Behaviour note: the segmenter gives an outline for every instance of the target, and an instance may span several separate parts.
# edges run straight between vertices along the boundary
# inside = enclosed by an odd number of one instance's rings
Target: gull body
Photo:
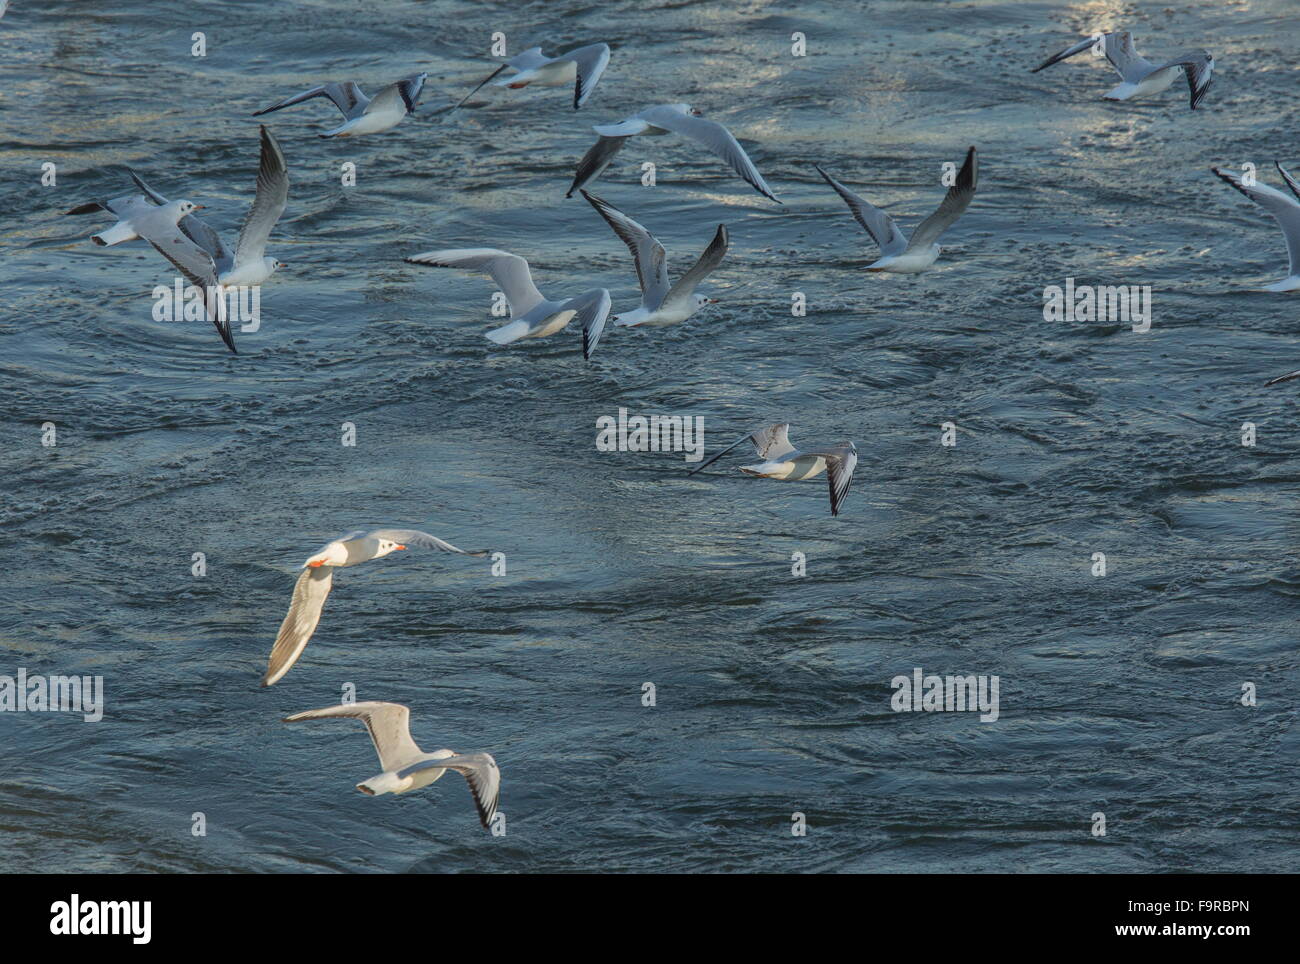
[[[642,135],[660,136],[673,133],[682,135],[705,147],[725,161],[732,170],[765,197],[780,203],[747,154],[727,128],[720,124],[703,118],[702,112],[685,103],[656,105],[615,124],[594,126],[598,139],[579,162],[575,176],[566,197],[594,182],[608,166],[630,137]]]
[[[813,165],[823,178],[842,198],[857,221],[877,244],[882,256],[865,268],[872,272],[919,273],[929,269],[937,260],[941,251],[937,239],[960,218],[971,202],[977,190],[978,168],[976,149],[972,146],[939,208],[916,227],[910,240],[903,234],[890,216],[851,191],[818,165]]]
[[[834,445],[797,449],[788,439],[789,423],[777,423],[760,429],[739,439],[688,473],[694,474],[712,463],[732,449],[746,441],[752,444],[761,462],[746,466],[740,466],[740,470],[748,475],[785,481],[799,481],[815,477],[823,472],[827,472],[832,516],[837,515],[849,490],[858,459],[854,442],[844,442]]]
[[[355,785],[358,790],[368,795],[400,794],[425,787],[435,782],[450,770],[462,773],[469,785],[482,826],[487,830],[498,805],[500,773],[494,758],[486,753],[459,754],[449,749],[425,752],[412,740],[409,729],[409,709],[402,704],[368,701],[300,712],[284,718],[283,722],[336,718],[359,719],[366,725],[383,769],[381,773]]]
[[[367,97],[358,84],[352,81],[327,83],[289,97],[271,106],[255,112],[253,117],[276,111],[318,97],[325,97],[335,105],[345,118],[344,124],[317,135],[324,138],[357,136],[382,132],[393,128],[414,111],[428,74],[418,73],[382,88],[373,98]]]
[[[1050,57],[1031,71],[1035,73],[1100,44],[1103,53],[1121,78],[1121,83],[1103,95],[1103,100],[1122,101],[1162,92],[1171,86],[1180,74],[1186,76],[1189,87],[1191,109],[1195,110],[1205,97],[1212,81],[1214,57],[1204,50],[1189,51],[1161,64],[1152,63],[1136,53],[1131,32],[1118,31],[1105,34],[1098,38],[1086,38]]]
[[[475,248],[471,249],[445,249],[426,252],[407,258],[408,263],[437,267],[449,267],[486,271],[500,287],[510,308],[510,321],[485,336],[499,346],[523,339],[549,336],[563,329],[576,318],[582,329],[584,359],[589,359],[600,339],[611,305],[608,289],[593,289],[564,301],[553,301],[543,296],[532,281],[529,265],[524,258],[498,249]]]
[[[1300,185],[1279,162],[1274,162],[1293,196],[1288,196],[1280,191],[1257,181],[1251,185],[1244,185],[1241,174],[1215,167],[1210,168],[1218,177],[1262,207],[1272,215],[1283,232],[1289,256],[1289,276],[1264,287],[1265,292],[1290,292],[1300,288]]]
[[[319,623],[324,604],[331,590],[334,570],[358,565],[413,546],[472,556],[486,556],[489,550],[468,551],[460,549],[436,537],[418,530],[396,529],[356,530],[329,542],[306,560],[296,582],[289,610],[282,623],[273,646],[261,686],[272,686],[289,671],[301,655]]]
[[[611,227],[632,253],[642,294],[641,304],[631,312],[615,316],[614,323],[620,326],[667,326],[684,322],[699,309],[718,300],[694,293],[694,289],[716,268],[726,254],[729,238],[725,225],[719,224],[713,240],[694,265],[674,284],[669,283],[666,251],[661,243],[641,225],[604,200],[584,190],[582,194]]]

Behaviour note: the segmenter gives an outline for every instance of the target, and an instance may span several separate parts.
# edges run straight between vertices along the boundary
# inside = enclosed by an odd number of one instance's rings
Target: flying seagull
[[[867,267],[868,271],[915,273],[927,270],[936,262],[941,250],[936,241],[967,209],[976,192],[978,172],[976,149],[972,146],[968,150],[965,160],[955,179],[937,210],[917,226],[910,240],[903,235],[891,217],[852,192],[818,165],[813,166],[845,202],[853,216],[879,246],[882,257]]]
[[[287,98],[274,105],[255,112],[254,117],[285,108],[316,97],[327,97],[343,114],[346,122],[331,130],[319,134],[320,137],[347,137],[381,132],[393,128],[414,110],[427,77],[427,73],[418,73],[383,88],[372,99],[367,97],[357,83],[351,81],[326,83]]]
[[[514,72],[494,82],[493,86],[519,89],[534,84],[541,86],[561,86],[574,83],[574,110],[580,109],[586,103],[594,90],[610,59],[610,48],[603,42],[575,48],[555,57],[545,57],[541,47],[533,47],[507,60],[455,106],[459,108],[471,97],[505,70],[510,69]]]
[[[744,442],[750,441],[762,463],[740,467],[741,471],[753,476],[789,481],[808,479],[827,471],[832,516],[837,515],[849,489],[858,459],[854,443],[848,442],[814,448],[796,449],[788,440],[789,423],[779,423],[762,428],[742,437],[691,471],[688,475],[693,475]]]
[[[1104,95],[1104,99],[1120,101],[1163,91],[1173,84],[1180,70],[1184,73],[1189,84],[1191,109],[1195,110],[1204,98],[1211,83],[1214,64],[1214,57],[1204,50],[1188,51],[1162,64],[1155,64],[1140,56],[1134,48],[1132,34],[1127,31],[1119,31],[1084,39],[1049,58],[1031,71],[1035,73],[1097,45],[1124,81]]]
[[[1258,182],[1248,185],[1243,182],[1241,174],[1212,166],[1211,171],[1224,181],[1258,204],[1271,214],[1281,228],[1286,241],[1289,259],[1289,276],[1262,289],[1273,292],[1285,292],[1300,288],[1300,203],[1278,190]],[[1295,198],[1300,198],[1300,184],[1275,160],[1275,165]]]
[[[356,530],[328,543],[305,561],[295,585],[289,610],[279,629],[261,686],[271,686],[283,677],[298,659],[315,631],[326,599],[331,590],[334,568],[354,566],[412,546],[474,556],[486,556],[489,550],[466,551],[433,536],[416,530],[378,529],[372,531]]]
[[[289,184],[286,162],[278,142],[266,127],[262,125],[260,157],[255,196],[246,216],[233,252],[225,244],[215,230],[195,215],[190,215],[180,221],[179,227],[192,241],[209,254],[214,262],[218,283],[222,285],[255,285],[264,281],[285,264],[264,254],[270,234],[286,207]],[[155,203],[161,205],[168,203],[166,198],[150,188],[133,172],[129,172],[138,187]]]
[[[533,283],[527,260],[499,249],[474,248],[429,251],[404,259],[412,264],[486,271],[501,289],[510,307],[510,321],[485,335],[494,343],[504,345],[522,339],[548,336],[564,328],[575,318],[582,328],[584,358],[589,360],[599,341],[612,303],[607,288],[593,289],[561,302],[547,300]]]
[[[566,198],[596,180],[631,136],[678,134],[691,138],[720,157],[742,178],[764,196],[780,203],[746,153],[727,128],[716,122],[704,119],[701,112],[687,104],[664,104],[648,108],[616,124],[594,126],[593,130],[600,136],[580,161]]]
[[[614,317],[614,324],[622,326],[661,326],[682,323],[704,305],[713,304],[718,300],[693,293],[695,288],[716,268],[726,254],[729,242],[726,226],[719,223],[714,239],[696,262],[674,285],[670,285],[664,246],[641,225],[602,199],[584,190],[582,194],[601,215],[632,253],[642,293],[641,305],[632,312]]]
[[[450,769],[464,776],[470,788],[482,826],[487,830],[497,809],[500,785],[500,772],[493,757],[486,753],[459,754],[447,748],[425,754],[409,735],[409,707],[397,703],[367,701],[300,712],[283,718],[283,723],[314,719],[345,718],[362,720],[366,726],[383,768],[382,773],[355,786],[366,795],[399,794],[431,785]]]
[[[108,246],[139,239],[145,239],[161,254],[193,285],[203,292],[205,311],[231,352],[236,352],[224,303],[218,296],[216,271],[210,255],[192,240],[181,225],[193,217],[192,212],[205,207],[186,200],[177,200],[157,205],[144,195],[127,195],[121,197],[82,204],[66,212],[72,216],[104,210],[120,219],[107,230],[91,236],[97,245]]]

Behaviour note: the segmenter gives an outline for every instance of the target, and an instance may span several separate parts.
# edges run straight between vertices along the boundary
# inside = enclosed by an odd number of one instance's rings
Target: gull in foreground
[[[514,72],[494,82],[493,86],[520,89],[532,84],[540,86],[561,86],[574,83],[574,110],[581,108],[592,94],[610,59],[610,48],[603,42],[575,48],[555,57],[545,57],[541,47],[533,47],[507,60],[455,106],[460,107],[484,86],[491,82],[504,70],[510,69]]]
[[[608,289],[593,289],[562,302],[547,300],[533,283],[527,260],[499,249],[476,248],[438,250],[421,253],[404,260],[412,264],[480,270],[488,273],[505,294],[510,310],[510,322],[487,333],[486,337],[500,346],[522,339],[549,336],[565,327],[576,318],[582,328],[584,358],[589,359],[600,339],[611,305]]]
[[[583,195],[601,215],[632,253],[642,293],[641,305],[632,312],[614,317],[614,324],[622,326],[665,326],[683,322],[700,308],[718,301],[694,293],[695,288],[716,268],[726,254],[729,241],[726,225],[719,224],[714,238],[692,268],[682,275],[674,286],[669,283],[665,248],[644,227],[599,197],[582,190]]]
[[[676,133],[692,139],[723,159],[733,171],[767,198],[780,203],[746,153],[727,128],[716,122],[703,119],[701,112],[687,104],[664,104],[648,108],[616,124],[594,126],[593,130],[600,136],[580,161],[566,198],[596,180],[622,148],[629,137],[643,134],[656,136]]]
[[[1184,73],[1189,84],[1191,109],[1195,110],[1204,98],[1211,83],[1214,60],[1211,54],[1203,50],[1189,51],[1161,64],[1155,64],[1138,55],[1134,47],[1131,32],[1119,31],[1084,39],[1049,58],[1031,71],[1035,73],[1099,44],[1101,51],[1119,74],[1123,82],[1104,95],[1104,99],[1120,101],[1163,91],[1173,83],[1180,71]]]
[[[482,826],[487,829],[497,809],[500,784],[500,772],[493,757],[486,753],[458,754],[446,748],[430,753],[423,752],[410,736],[408,707],[396,703],[368,701],[300,712],[283,718],[283,722],[294,722],[311,719],[353,718],[362,720],[367,727],[383,768],[382,773],[355,786],[366,795],[399,794],[433,784],[449,769],[464,775],[472,794]]]
[[[1248,185],[1243,182],[1242,175],[1212,166],[1211,171],[1227,183],[1258,204],[1272,215],[1282,230],[1286,241],[1289,258],[1289,276],[1262,289],[1273,292],[1285,292],[1300,288],[1300,203],[1278,190],[1258,182]],[[1288,187],[1296,198],[1300,198],[1300,184],[1275,160],[1276,166]]]
[[[910,240],[902,234],[891,217],[852,192],[818,165],[813,166],[845,202],[855,218],[881,249],[881,258],[866,267],[868,271],[911,273],[925,271],[935,263],[941,250],[936,240],[965,212],[975,195],[978,175],[976,149],[972,146],[968,150],[965,160],[954,181],[937,210],[917,226]]]
[[[687,474],[692,475],[709,465],[725,454],[746,441],[751,441],[762,463],[740,467],[741,471],[754,476],[789,481],[796,481],[813,477],[825,471],[828,478],[832,516],[837,515],[849,489],[858,459],[854,443],[848,442],[815,448],[797,449],[788,441],[789,423],[778,423],[760,429],[739,439]]]
[[[324,137],[347,137],[381,132],[393,128],[414,110],[427,77],[427,73],[418,73],[383,88],[372,99],[367,97],[357,83],[351,81],[326,83],[287,98],[267,108],[254,112],[254,117],[285,108],[316,97],[326,97],[340,110],[346,122],[317,136]]]
[[[120,218],[119,223],[91,238],[99,245],[111,245],[143,237],[176,267],[189,283],[204,291],[207,314],[231,352],[237,352],[223,300],[219,301],[218,285],[258,285],[285,264],[264,254],[268,237],[286,207],[289,183],[284,155],[272,134],[262,126],[260,159],[255,198],[246,216],[233,252],[228,248],[214,229],[192,212],[203,207],[187,201],[170,201],[147,185],[134,171],[127,171],[143,195],[84,204],[67,212],[76,215],[104,209]]]
[[[424,532],[400,529],[378,529],[372,531],[356,530],[328,543],[305,561],[295,585],[289,610],[278,632],[261,686],[270,686],[283,677],[298,659],[315,631],[326,599],[331,590],[334,568],[351,567],[412,546],[480,557],[488,554],[488,550],[465,551]]]

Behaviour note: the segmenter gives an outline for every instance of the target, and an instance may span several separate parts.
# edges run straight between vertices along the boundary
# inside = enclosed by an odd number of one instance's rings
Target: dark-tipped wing
[[[409,734],[409,709],[405,705],[386,702],[367,701],[350,704],[344,704],[296,713],[282,719],[284,723],[312,719],[344,718],[362,720],[367,728],[382,766],[386,772],[396,771],[422,753]]]
[[[609,165],[624,145],[627,137],[622,136],[608,137],[601,134],[596,142],[579,161],[572,183],[564,197],[572,197],[574,192],[581,189],[598,178]]]
[[[610,59],[610,48],[604,43],[597,43],[570,50],[557,59],[574,61],[576,68],[576,75],[574,95],[574,110],[578,109],[585,104],[594,90]]]
[[[675,301],[690,297],[696,288],[723,260],[729,245],[729,235],[725,224],[719,224],[713,240],[692,267],[678,279],[666,296],[665,301]]]
[[[580,192],[604,219],[632,254],[645,305],[652,309],[657,308],[666,299],[670,288],[664,247],[647,229],[601,198],[585,191]]]
[[[819,166],[814,164],[816,169],[826,181],[842,198],[857,221],[873,239],[880,249],[882,256],[901,254],[908,246],[907,239],[898,228],[890,216],[851,191]]]
[[[420,761],[400,771],[398,775],[403,778],[420,771],[432,769],[447,769],[456,771],[465,777],[471,791],[482,826],[487,830],[498,808],[500,785],[500,771],[493,757],[486,753],[456,754],[440,759]]]
[[[604,329],[611,305],[611,296],[606,288],[591,290],[572,299],[562,305],[560,310],[575,310],[574,318],[582,327],[583,349],[584,359],[588,360],[596,348]]]
[[[1157,70],[1175,66],[1183,67],[1189,88],[1190,98],[1190,109],[1195,110],[1204,99],[1211,84],[1214,63],[1212,55],[1204,51],[1195,51],[1180,56],[1152,69]]]
[[[1247,186],[1242,181],[1241,175],[1218,168],[1210,168],[1214,174],[1269,212],[1275,218],[1283,233],[1287,244],[1289,259],[1289,274],[1300,274],[1300,203],[1280,191],[1256,181],[1253,185]]]
[[[728,129],[719,123],[677,110],[669,106],[656,106],[641,112],[638,116],[653,126],[668,130],[689,137],[707,148],[726,162],[732,170],[761,194],[777,203],[781,203],[771,190],[750,158]]]
[[[976,148],[971,146],[954,183],[949,189],[936,212],[921,222],[913,232],[907,250],[924,250],[937,240],[964,212],[971,202],[976,192],[978,177],[978,165]]]
[[[236,246],[234,259],[237,264],[259,261],[263,258],[269,235],[285,209],[289,186],[286,162],[278,142],[266,127],[262,125],[259,169],[256,184],[256,195],[243,224]]]
[[[339,109],[346,119],[352,119],[362,113],[369,101],[356,83],[351,81],[327,83],[289,97],[269,107],[254,112],[253,116],[258,116],[285,108],[318,97],[326,97]]]
[[[527,261],[523,258],[498,249],[446,249],[421,253],[405,259],[410,263],[433,266],[480,270],[487,271],[505,295],[510,307],[512,319],[522,317],[542,302],[544,298],[533,282]]]

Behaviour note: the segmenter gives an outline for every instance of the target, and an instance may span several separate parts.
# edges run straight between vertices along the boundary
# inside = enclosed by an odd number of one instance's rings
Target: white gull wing
[[[795,457],[816,456],[823,458],[826,466],[832,515],[838,515],[839,510],[848,492],[858,460],[855,446],[850,442],[833,446],[799,450]]]
[[[882,256],[891,256],[900,254],[908,248],[908,241],[890,216],[852,192],[818,165],[814,165],[816,169],[833,189],[840,195],[857,221],[878,245]]]
[[[588,291],[565,302],[560,306],[559,311],[575,310],[574,318],[582,327],[584,360],[589,360],[601,337],[611,306],[611,296],[606,288]]]
[[[524,258],[498,249],[478,248],[474,249],[444,249],[421,253],[404,259],[410,263],[439,267],[451,267],[486,271],[497,284],[505,295],[511,310],[511,320],[522,317],[545,300],[532,281],[529,265]]]
[[[713,239],[694,265],[678,279],[666,296],[664,302],[675,302],[688,299],[697,287],[723,260],[729,245],[729,235],[725,224],[719,224]]]
[[[576,75],[574,97],[574,110],[578,109],[584,105],[591,95],[600,79],[610,59],[610,49],[606,43],[597,43],[573,49],[554,59],[574,62],[576,69]]]
[[[385,772],[393,772],[409,764],[422,753],[409,734],[409,709],[405,705],[386,702],[366,701],[352,704],[344,704],[296,713],[284,718],[282,722],[296,722],[301,720],[339,718],[360,719],[366,726]]]
[[[724,160],[734,172],[767,198],[782,203],[777,199],[748,155],[727,128],[716,122],[684,112],[671,105],[659,105],[642,111],[638,116],[653,126],[686,136],[696,141]]]
[[[955,181],[946,194],[938,209],[915,228],[906,250],[925,250],[932,244],[954,223],[959,219],[971,202],[977,189],[978,167],[976,148],[971,146]]]
[[[1203,49],[1183,54],[1161,65],[1152,67],[1151,73],[1171,67],[1179,66],[1183,68],[1188,82],[1190,97],[1190,109],[1195,110],[1205,97],[1211,84],[1214,61],[1212,56]]]
[[[380,90],[366,107],[363,113],[381,112],[401,106],[408,115],[414,110],[427,77],[425,72],[401,80]]]
[[[265,126],[261,126],[261,143],[259,168],[256,184],[256,195],[242,226],[235,250],[234,261],[237,265],[260,261],[264,256],[266,244],[270,234],[286,207],[289,185],[286,162],[277,141]]]
[[[632,254],[642,294],[642,305],[649,310],[657,309],[664,301],[670,289],[665,250],[662,244],[641,225],[598,196],[582,191],[580,192],[604,219]]]
[[[298,659],[314,632],[320,618],[324,603],[332,587],[333,566],[319,566],[302,570],[296,582],[289,610],[278,632],[261,685],[271,686],[285,675]]]
[[[126,195],[115,198],[88,202],[76,206],[64,213],[68,215],[79,215],[106,211],[115,215],[121,220],[131,221],[133,215],[144,215],[154,206],[165,203],[165,199],[160,202],[155,195],[152,205],[149,198],[142,195]]]
[[[1155,67],[1135,52],[1131,33],[1127,31],[1118,31],[1102,35],[1100,39],[1094,35],[1079,41],[1071,46],[1048,58],[1030,72],[1037,72],[1089,49],[1099,42],[1107,59],[1124,80],[1131,83],[1137,83]]]
[[[486,556],[490,550],[463,550],[430,534],[418,530],[387,528],[361,534],[377,539],[384,539],[405,545],[479,557]]]
[[[795,451],[795,447],[789,442],[788,436],[789,422],[783,422],[760,428],[747,437],[752,441],[757,456],[769,460],[774,460],[782,456]]]
[[[289,97],[271,106],[254,112],[253,117],[276,111],[318,97],[326,97],[336,106],[348,121],[362,115],[370,101],[356,83],[351,81],[327,83]]]
[[[509,66],[519,72],[535,70],[552,62],[552,59],[544,55],[541,46],[536,46],[523,51],[513,57],[507,59],[504,66]]]
[[[1289,258],[1289,275],[1300,274],[1300,202],[1273,188],[1258,182],[1250,186],[1243,185],[1239,173],[1211,167],[1213,173],[1268,211],[1275,219],[1281,228],[1286,240]]]
[[[500,783],[500,771],[493,757],[486,753],[472,753],[416,762],[399,771],[398,776],[404,779],[418,772],[434,769],[451,769],[464,776],[472,793],[482,826],[487,830],[498,806]]]

